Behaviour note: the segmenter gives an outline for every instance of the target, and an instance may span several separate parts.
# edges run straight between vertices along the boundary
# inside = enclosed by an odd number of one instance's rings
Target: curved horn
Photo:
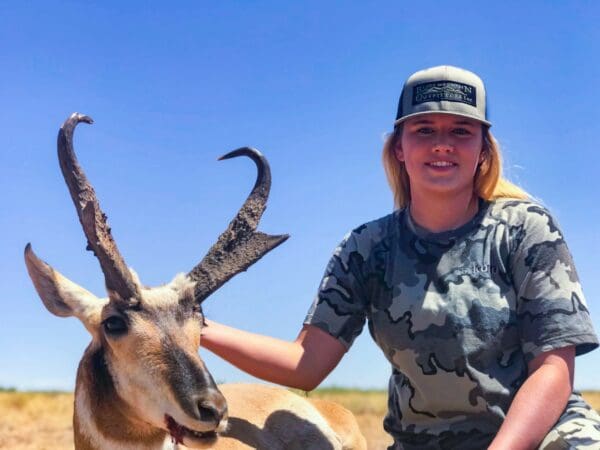
[[[93,120],[88,116],[74,112],[63,124],[59,131],[57,141],[59,163],[88,242],[87,250],[91,250],[99,260],[101,268],[104,274],[106,286],[110,296],[113,291],[123,300],[128,301],[139,298],[139,291],[112,237],[110,228],[107,223],[107,217],[101,210],[94,190],[78,163],[73,146],[73,135],[75,127],[81,122],[92,124]]]
[[[242,147],[227,154],[218,159],[222,160],[240,156],[248,156],[256,163],[258,171],[257,180],[252,190],[236,216],[197,266],[188,273],[189,277],[196,282],[195,295],[196,300],[201,302],[228,280],[238,273],[245,270],[267,253],[288,239],[289,235],[280,235],[274,236],[255,231],[266,206],[271,184],[271,174],[267,160],[258,150],[246,147]]]

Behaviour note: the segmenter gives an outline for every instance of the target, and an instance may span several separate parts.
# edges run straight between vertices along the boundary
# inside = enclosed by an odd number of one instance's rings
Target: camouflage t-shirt
[[[531,201],[503,199],[491,202],[480,201],[479,211],[473,219],[456,230],[431,234],[413,222],[405,209],[361,226],[349,233],[338,247],[328,265],[317,296],[304,322],[317,326],[336,338],[348,348],[361,332],[366,319],[372,336],[392,365],[388,411],[383,427],[394,437],[398,448],[484,448],[490,443],[501,424],[516,392],[527,377],[527,363],[542,352],[575,344],[578,356],[595,348],[598,344],[572,258],[556,222],[546,209]]]

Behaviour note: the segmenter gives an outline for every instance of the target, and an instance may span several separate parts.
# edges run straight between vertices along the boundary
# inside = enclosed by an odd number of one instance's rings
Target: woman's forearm
[[[511,449],[536,449],[563,412],[572,390],[574,348],[571,347],[550,352],[550,355],[544,355],[545,361],[539,364],[523,384],[517,393],[510,407],[504,422],[488,450]]]
[[[320,330],[313,327],[303,329],[297,339],[291,342],[240,330],[208,320],[202,332],[201,345],[229,362],[240,369],[258,378],[275,383],[305,390],[313,390],[331,370],[337,365],[345,350],[337,340]]]
[[[202,332],[201,345],[229,362],[240,369],[254,376],[268,381],[293,387],[298,387],[297,372],[298,364],[302,356],[303,348],[294,342],[289,342],[236,329],[212,321],[208,321]]]

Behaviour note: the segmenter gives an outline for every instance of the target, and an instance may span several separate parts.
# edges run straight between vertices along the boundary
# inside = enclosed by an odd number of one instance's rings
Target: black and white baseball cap
[[[400,98],[394,127],[409,118],[420,115],[432,113],[452,114],[470,118],[491,126],[491,124],[487,119],[485,87],[482,80],[474,73],[454,66],[438,66],[419,71],[410,76],[405,83]]]

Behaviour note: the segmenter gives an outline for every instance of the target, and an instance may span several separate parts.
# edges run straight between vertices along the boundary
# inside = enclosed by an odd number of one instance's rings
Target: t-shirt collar
[[[441,243],[446,243],[458,239],[476,226],[480,222],[482,217],[485,215],[490,203],[479,197],[478,202],[478,210],[474,217],[466,223],[455,229],[439,232],[432,232],[417,224],[412,218],[408,207],[404,209],[403,219],[408,229],[413,233],[423,240]]]

